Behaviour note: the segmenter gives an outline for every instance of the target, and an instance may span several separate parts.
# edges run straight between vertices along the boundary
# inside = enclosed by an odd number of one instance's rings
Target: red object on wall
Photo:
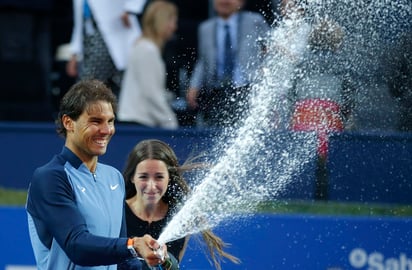
[[[296,102],[291,122],[291,129],[294,131],[313,131],[317,133],[318,139],[318,154],[322,157],[326,157],[328,149],[328,134],[331,132],[338,132],[343,131],[343,122],[341,117],[339,104],[331,100],[319,99],[308,99]]]

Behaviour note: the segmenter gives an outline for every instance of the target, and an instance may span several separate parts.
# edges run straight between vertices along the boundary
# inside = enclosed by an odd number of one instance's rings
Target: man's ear
[[[68,132],[73,130],[74,126],[73,120],[67,115],[66,114],[62,116],[62,123],[65,128]]]

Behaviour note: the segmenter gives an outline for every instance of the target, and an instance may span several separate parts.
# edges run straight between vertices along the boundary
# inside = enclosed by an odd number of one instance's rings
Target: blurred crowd
[[[314,15],[306,12],[303,0],[169,0],[173,7],[169,10],[145,12],[147,4],[153,0],[124,0],[116,2],[109,0],[54,0],[23,1],[0,0],[0,70],[2,86],[0,93],[0,121],[53,121],[62,96],[78,79],[94,77],[106,82],[119,98],[118,120],[123,123],[172,129],[180,127],[218,127],[232,124],[246,109],[250,70],[260,68],[250,64],[260,64],[269,49],[265,41],[270,33],[280,25],[280,20],[286,18],[294,21]],[[340,122],[331,124],[334,131],[357,130],[412,131],[412,63],[410,8],[404,8],[405,26],[398,38],[389,41],[383,46],[390,46],[391,53],[377,55],[379,65],[370,66],[351,74],[334,65],[345,51],[344,43],[351,30],[343,19],[339,23],[307,18],[296,36],[306,39],[306,48],[293,48],[302,52],[302,60],[296,60],[296,79],[291,94],[289,109],[292,129],[300,130],[317,123],[328,121],[335,116],[331,111],[337,108]],[[322,117],[312,116],[324,109]],[[282,50],[282,53],[294,54],[293,50]],[[109,25],[110,20],[116,20],[116,26]]]
[[[0,72],[2,80],[0,119],[4,121],[52,121],[61,97],[78,78],[71,73],[66,72],[66,66],[72,55],[70,47],[74,25],[74,3],[77,1],[69,0],[14,1],[0,0],[0,19],[2,23],[0,27]],[[178,26],[175,34],[166,44],[162,54],[166,65],[167,73],[167,88],[176,98],[176,106],[180,111],[184,97],[182,93],[188,75],[191,71],[196,60],[197,42],[197,28],[200,23],[210,17],[214,13],[212,2],[207,0],[194,1],[184,0],[171,1],[178,7]],[[258,0],[246,4],[246,9],[264,13],[269,23],[274,20],[273,5],[271,0]],[[180,125],[193,125],[195,120],[190,112],[179,115]],[[139,9],[134,14],[139,20],[142,16],[143,10]],[[135,0],[136,4],[147,5],[147,1]]]

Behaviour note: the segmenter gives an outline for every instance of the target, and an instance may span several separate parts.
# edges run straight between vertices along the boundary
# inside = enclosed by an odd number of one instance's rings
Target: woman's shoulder
[[[134,47],[136,52],[139,52],[143,54],[148,52],[149,51],[159,51],[159,49],[155,42],[149,38],[144,37],[140,37],[136,42]]]

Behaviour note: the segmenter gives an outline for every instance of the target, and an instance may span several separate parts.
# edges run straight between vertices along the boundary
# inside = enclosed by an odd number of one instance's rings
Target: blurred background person
[[[174,92],[176,98],[172,105],[177,115],[180,126],[196,126],[196,119],[197,109],[193,109],[187,106],[186,95],[189,83],[188,84],[197,56],[197,31],[199,24],[217,13],[213,9],[213,1],[205,0],[192,1],[190,0],[169,0],[176,4],[179,11],[178,28],[173,38],[167,42],[163,53],[166,64],[167,76],[167,89]],[[270,0],[255,0],[245,2],[244,10],[260,12],[266,18],[268,25],[272,24],[275,16],[276,5]]]
[[[344,62],[340,53],[340,49],[344,39],[344,33],[342,28],[338,24],[330,20],[322,19],[314,24],[308,38],[309,51],[297,67],[293,88],[291,88],[291,94],[294,104],[291,127],[294,130],[318,131],[320,137],[319,154],[325,156],[327,151],[326,136],[329,131],[343,131],[345,124],[345,120],[349,116],[353,100],[352,96],[354,91],[354,87],[351,76],[349,77],[350,72],[344,68]]]
[[[167,1],[159,0],[150,2],[144,12],[142,20],[142,36],[137,40],[132,49],[119,96],[118,121],[127,122],[153,127],[158,127],[172,129],[178,128],[178,123],[176,115],[171,106],[173,95],[166,88],[166,70],[164,61],[162,57],[162,51],[166,43],[173,35],[177,28],[178,10],[175,4]]]
[[[280,0],[278,7],[279,16],[274,23],[269,37],[267,43],[267,52],[266,56],[269,61],[281,65],[282,72],[288,75],[284,77],[284,86],[276,90],[276,99],[277,107],[274,103],[273,115],[271,120],[273,124],[273,128],[279,130],[285,130],[289,129],[290,123],[291,111],[294,104],[290,94],[290,90],[293,86],[293,75],[300,64],[304,61],[304,57],[308,54],[308,37],[312,26],[307,14],[306,6],[299,1],[293,0]],[[269,65],[269,69],[271,73],[279,71],[274,71]]]
[[[293,65],[299,64],[303,59],[307,50],[308,37],[311,30],[311,25],[307,16],[305,8],[301,1],[293,0],[281,0],[279,6],[280,17],[281,21],[277,22],[277,26],[275,27],[276,35],[276,45],[275,49],[284,55]]]
[[[411,1],[405,1],[408,2],[407,12],[404,12],[397,8],[387,8],[387,12],[384,15],[376,11],[382,8],[383,3],[378,1],[356,1],[356,9],[351,10],[351,13],[346,16],[339,11],[335,16],[336,20],[342,20],[342,23],[348,35],[344,47],[346,58],[349,62],[353,71],[356,75],[356,90],[354,94],[354,102],[350,117],[351,126],[350,130],[355,132],[382,133],[392,133],[398,131],[400,120],[400,116],[401,106],[399,98],[393,95],[391,88],[392,80],[389,75],[392,71],[394,61],[400,60],[396,55],[399,48],[400,37],[405,30],[411,26]],[[396,4],[402,5],[402,1],[395,1]],[[341,19],[347,17],[346,22]]]
[[[202,23],[198,30],[198,43],[197,60],[191,77],[188,91],[186,96],[189,107],[193,109],[199,109],[200,115],[205,126],[222,126],[229,125],[236,121],[243,107],[242,102],[246,103],[245,99],[248,93],[248,85],[264,54],[264,49],[259,40],[268,34],[269,27],[264,18],[260,13],[241,11],[245,3],[245,0],[213,0],[216,15]]]
[[[138,13],[143,8],[144,0],[122,0],[118,1],[106,0],[73,0],[74,25],[70,44],[71,58],[67,63],[66,70],[69,76],[82,78],[96,78],[106,83],[117,96],[120,88],[122,77],[122,73],[125,69],[129,52],[132,45],[140,34],[140,28],[137,18],[131,13]]]
[[[308,51],[302,61],[295,70],[294,81],[290,96],[292,101],[292,113],[290,126],[291,130],[296,131],[315,132],[318,138],[317,152],[318,156],[317,178],[315,195],[317,199],[327,199],[327,173],[325,164],[328,150],[328,138],[330,133],[335,132],[341,132],[346,128],[353,104],[353,96],[355,90],[350,70],[345,69],[345,62],[342,57],[341,52],[341,48],[344,41],[345,34],[341,26],[335,22],[329,19],[320,19],[314,23],[308,37]]]

